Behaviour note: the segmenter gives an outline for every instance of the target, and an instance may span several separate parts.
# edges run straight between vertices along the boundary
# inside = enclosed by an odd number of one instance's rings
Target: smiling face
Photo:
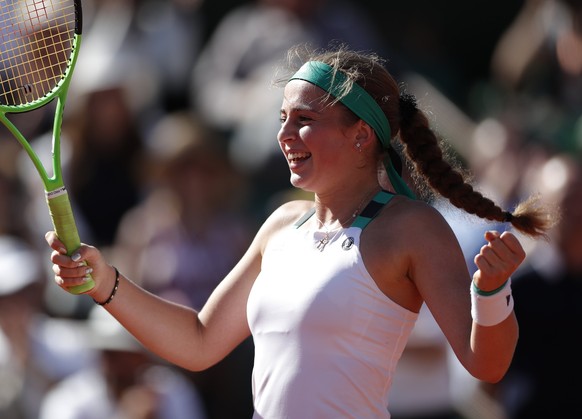
[[[351,168],[355,168],[359,159],[356,147],[359,126],[358,119],[341,104],[329,105],[329,101],[324,101],[326,94],[323,90],[308,82],[300,80],[292,80],[286,85],[280,114],[281,126],[278,135],[279,145],[287,160],[291,172],[290,181],[293,186],[314,192],[336,185],[340,186],[351,177]]]

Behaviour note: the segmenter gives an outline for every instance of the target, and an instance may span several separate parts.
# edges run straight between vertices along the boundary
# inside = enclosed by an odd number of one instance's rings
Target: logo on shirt
[[[354,239],[353,237],[349,237],[345,239],[342,244],[342,249],[346,251],[351,249],[353,247],[354,243]]]

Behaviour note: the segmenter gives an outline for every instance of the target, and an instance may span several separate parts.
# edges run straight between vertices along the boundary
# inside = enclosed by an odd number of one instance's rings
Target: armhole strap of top
[[[295,229],[297,229],[307,221],[315,212],[315,207],[313,207],[308,211],[299,219],[293,225]]]
[[[389,202],[395,195],[391,193],[384,190],[378,192],[356,218],[352,224],[352,227],[357,227],[363,230],[375,216],[379,213],[383,206]]]

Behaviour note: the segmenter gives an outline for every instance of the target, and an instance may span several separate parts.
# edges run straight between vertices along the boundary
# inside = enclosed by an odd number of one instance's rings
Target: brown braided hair
[[[551,218],[544,208],[539,205],[539,196],[535,195],[518,205],[513,212],[502,209],[490,199],[474,189],[472,185],[466,182],[462,174],[443,158],[443,152],[439,146],[437,137],[429,126],[429,122],[425,114],[416,107],[416,102],[412,105],[410,96],[401,98],[400,103],[403,110],[408,107],[400,121],[400,140],[405,144],[405,152],[414,165],[417,171],[425,178],[432,189],[449,200],[453,205],[479,217],[494,221],[511,223],[517,230],[532,237],[545,236],[546,232],[551,226]],[[407,103],[402,107],[402,102]]]
[[[297,68],[306,61],[313,60],[324,62],[343,72],[352,83],[357,83],[367,91],[377,102],[387,117],[391,130],[392,142],[399,138],[405,156],[412,165],[415,172],[412,178],[420,176],[433,191],[448,199],[453,205],[469,213],[488,220],[509,223],[519,231],[531,237],[547,237],[546,232],[554,223],[552,216],[540,203],[539,196],[535,195],[522,202],[512,211],[505,210],[473,188],[459,169],[455,168],[445,157],[437,136],[430,127],[428,118],[417,106],[414,96],[400,92],[400,86],[385,67],[385,61],[375,53],[354,51],[341,44],[325,50],[311,50],[308,46],[302,45],[291,49],[287,57],[288,63]],[[282,78],[278,81],[282,83],[287,79]],[[335,103],[341,99],[336,97]]]

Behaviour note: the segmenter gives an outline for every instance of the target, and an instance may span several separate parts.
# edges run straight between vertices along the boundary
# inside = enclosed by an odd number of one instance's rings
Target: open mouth
[[[291,163],[297,163],[303,161],[307,159],[311,156],[311,153],[305,152],[300,152],[298,153],[289,153],[287,156],[288,161]]]

